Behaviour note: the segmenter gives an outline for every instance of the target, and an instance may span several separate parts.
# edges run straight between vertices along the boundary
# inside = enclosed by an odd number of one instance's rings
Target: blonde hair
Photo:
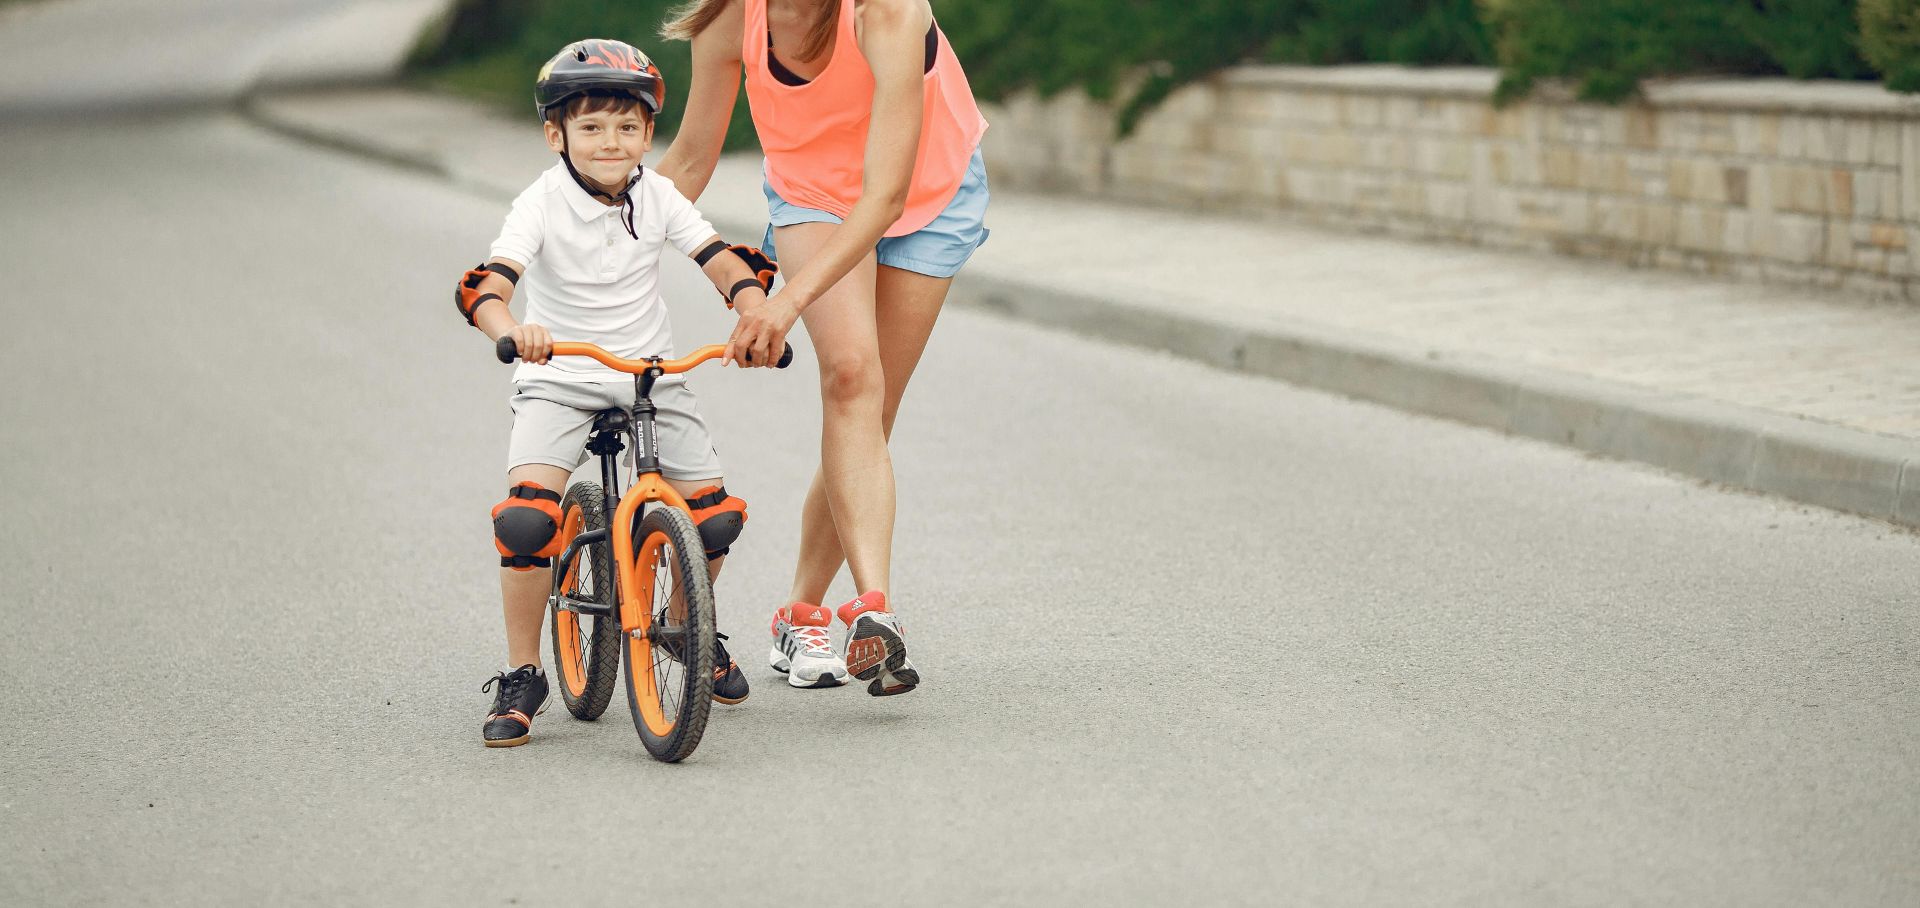
[[[711,25],[734,0],[694,0],[671,12],[669,20],[661,27],[660,34],[669,40],[690,40]],[[789,62],[802,62],[812,60],[824,52],[834,33],[840,5],[839,0],[822,0],[814,22],[810,26],[797,58]]]

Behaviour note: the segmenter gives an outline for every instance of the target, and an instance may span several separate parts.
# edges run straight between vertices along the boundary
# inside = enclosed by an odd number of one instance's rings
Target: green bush
[[[1920,0],[1861,0],[1859,18],[1864,55],[1884,76],[1887,87],[1896,91],[1920,92]]]
[[[977,94],[994,99],[1028,86],[1045,95],[1074,86],[1121,105],[1121,133],[1129,132],[1141,113],[1182,85],[1232,64],[1253,60],[1328,63],[1384,61],[1418,64],[1492,62],[1491,45],[1470,0],[1048,0],[933,0],[939,20],[966,66]]]
[[[1819,78],[1857,79],[1871,77],[1872,71],[1861,57],[1859,44],[1860,34],[1854,11],[1856,0],[1756,0],[1742,12],[1741,31],[1787,75],[1802,79]]]
[[[1785,74],[1803,78],[1865,78],[1872,74],[1858,52],[1859,34],[1852,11],[1854,0],[1541,0],[1483,0],[1484,13],[1497,36],[1498,57],[1503,69],[1498,98],[1505,101],[1524,93],[1540,78],[1559,77],[1574,80],[1583,99],[1612,101],[1634,94],[1642,78],[1655,75],[1701,73],[1761,75]]]
[[[538,69],[567,43],[587,37],[603,37],[628,41],[648,53],[661,69],[668,86],[668,104],[656,127],[662,139],[656,141],[655,159],[664,148],[664,139],[678,129],[691,73],[690,46],[685,42],[663,40],[657,32],[672,10],[682,5],[685,0],[460,0],[453,6],[445,33],[415,51],[411,70],[423,81],[492,102],[534,124],[533,85]],[[729,149],[757,148],[745,97],[737,99],[727,144]]]

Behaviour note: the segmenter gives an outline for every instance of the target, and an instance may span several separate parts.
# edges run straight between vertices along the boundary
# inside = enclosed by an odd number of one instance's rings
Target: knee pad
[[[731,544],[741,535],[747,516],[745,502],[726,493],[724,487],[708,486],[697,491],[686,499],[692,518],[701,535],[706,554],[709,559],[721,557],[729,552]]]
[[[497,548],[501,556],[501,566],[521,571],[550,566],[551,558],[561,551],[559,532],[561,520],[560,495],[532,482],[521,482],[511,488],[505,500],[495,506],[491,511]]]

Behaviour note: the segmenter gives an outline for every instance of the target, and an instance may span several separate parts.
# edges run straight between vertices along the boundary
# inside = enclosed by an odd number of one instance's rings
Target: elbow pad
[[[463,275],[455,291],[456,306],[470,326],[475,324],[474,313],[481,304],[488,300],[505,300],[497,294],[479,292],[479,286],[491,274],[497,274],[506,278],[510,284],[517,284],[520,275],[510,267],[496,263],[483,263]]]

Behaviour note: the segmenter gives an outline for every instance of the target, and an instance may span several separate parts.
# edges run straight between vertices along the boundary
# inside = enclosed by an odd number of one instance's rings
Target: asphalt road
[[[694,759],[668,767],[647,758],[618,704],[601,723],[576,723],[556,703],[522,749],[481,748],[482,683],[504,660],[486,510],[501,494],[509,375],[449,304],[450,281],[485,252],[503,208],[422,177],[306,148],[216,113],[164,119],[89,116],[2,129],[0,432],[0,650],[11,732],[0,737],[0,904],[1221,904],[1913,904],[1920,899],[1920,537],[1880,524],[1699,485],[1656,472],[957,311],[943,317],[893,445],[901,485],[895,592],[927,684],[906,698],[786,688],[762,662],[766,616],[784,594],[818,422],[809,354],[787,373],[707,370],[692,380],[752,521],[720,583],[721,619],[756,687],[749,702],[717,713]],[[688,262],[670,277],[682,347],[722,337],[728,317]],[[994,242],[1043,242],[997,222]]]

